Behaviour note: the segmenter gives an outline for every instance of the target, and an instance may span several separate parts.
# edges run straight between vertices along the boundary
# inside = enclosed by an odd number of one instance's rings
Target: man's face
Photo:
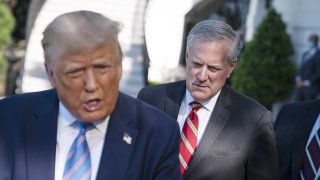
[[[109,115],[110,115],[113,110],[117,100],[119,84],[122,74],[122,67],[120,57],[120,51],[115,43],[109,43],[104,46],[94,50],[84,53],[67,56],[53,62],[49,65],[46,65],[47,75],[53,87],[56,88],[59,99],[71,113],[75,117],[85,122],[92,122],[103,119]]]
[[[197,101],[207,101],[217,93],[224,85],[226,80],[231,74],[236,65],[236,61],[230,64],[227,63],[227,56],[229,49],[230,44],[228,40],[226,40],[215,42],[207,42],[195,40],[193,45],[187,53],[186,56],[186,73],[187,75],[186,80],[187,88],[191,94],[192,97]]]

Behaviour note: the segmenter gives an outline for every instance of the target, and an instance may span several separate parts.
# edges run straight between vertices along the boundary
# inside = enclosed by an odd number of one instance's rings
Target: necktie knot
[[[197,112],[202,106],[202,104],[196,101],[193,101],[188,104],[192,107],[192,111],[193,111]]]
[[[86,131],[92,128],[93,128],[94,125],[92,123],[88,123],[82,122],[78,120],[77,119],[74,123],[74,125],[80,129],[80,134],[85,134]]]

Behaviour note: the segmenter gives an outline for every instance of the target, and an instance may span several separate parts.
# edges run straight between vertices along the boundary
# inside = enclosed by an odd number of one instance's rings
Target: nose
[[[84,77],[85,83],[85,88],[86,92],[94,92],[98,87],[98,83],[97,78],[94,72],[95,71],[89,70],[85,73],[85,79]]]
[[[207,73],[207,67],[206,66],[202,66],[200,70],[197,75],[197,79],[198,78],[200,82],[206,81],[208,76]]]

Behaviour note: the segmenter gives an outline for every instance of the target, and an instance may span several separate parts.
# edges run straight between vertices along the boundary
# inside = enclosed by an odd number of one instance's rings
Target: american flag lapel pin
[[[131,145],[132,143],[132,138],[129,134],[125,133],[124,132],[123,141],[124,141],[128,144]]]

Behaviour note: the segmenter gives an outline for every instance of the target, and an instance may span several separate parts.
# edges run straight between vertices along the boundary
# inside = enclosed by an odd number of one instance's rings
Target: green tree
[[[286,26],[282,20],[280,15],[273,9],[270,9],[266,17],[257,29],[253,39],[251,42],[247,43],[244,50],[240,56],[237,68],[236,68],[232,77],[232,86],[239,91],[255,99],[270,109],[275,102],[285,100],[290,97],[294,84],[294,77],[296,69],[295,65],[290,58],[294,52],[289,35],[286,32]]]
[[[11,38],[11,33],[14,27],[14,19],[4,0],[0,0],[0,81],[3,80],[3,75],[5,74],[6,68],[6,61],[4,57],[3,52],[10,42]]]

